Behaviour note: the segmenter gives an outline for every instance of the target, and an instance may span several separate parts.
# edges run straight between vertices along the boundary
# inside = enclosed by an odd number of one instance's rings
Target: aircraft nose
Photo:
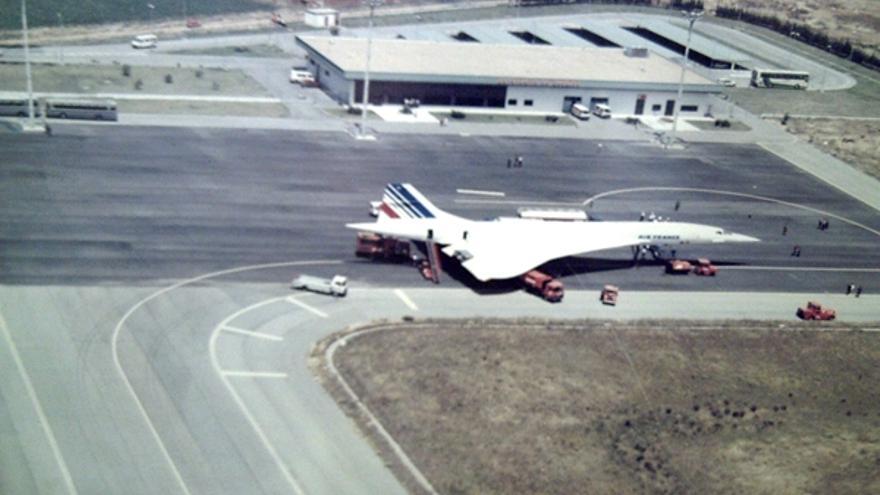
[[[735,242],[760,242],[759,238],[748,236],[746,235],[734,233],[730,235],[731,239],[728,241]]]

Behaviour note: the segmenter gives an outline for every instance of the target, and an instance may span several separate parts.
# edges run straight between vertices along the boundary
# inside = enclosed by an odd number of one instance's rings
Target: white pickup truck
[[[306,275],[298,275],[291,283],[291,288],[294,289],[304,290],[331,295],[339,297],[344,297],[347,293],[347,278],[340,275],[335,275],[332,279],[328,279]]]

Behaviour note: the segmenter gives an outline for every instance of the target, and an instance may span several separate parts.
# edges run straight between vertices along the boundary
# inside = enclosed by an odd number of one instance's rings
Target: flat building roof
[[[616,83],[626,85],[678,85],[681,69],[679,65],[651,52],[645,57],[627,56],[622,48],[566,47],[539,45],[513,45],[405,40],[373,39],[370,67],[371,77],[395,80],[442,81],[456,81],[529,86],[581,86],[585,83]],[[348,78],[363,78],[366,62],[366,39],[325,36],[297,36],[297,43],[319,55],[345,73]],[[684,84],[690,86],[705,86],[700,90],[713,90],[717,84],[690,70],[686,70]]]

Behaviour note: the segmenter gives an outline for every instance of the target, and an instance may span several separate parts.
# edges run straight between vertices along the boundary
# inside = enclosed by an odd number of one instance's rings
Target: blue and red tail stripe
[[[409,189],[408,184],[394,183],[387,185],[385,191],[381,208],[383,212],[391,218],[398,218],[403,216],[422,219],[429,218],[435,218],[435,214],[415,196],[419,193],[414,193]]]

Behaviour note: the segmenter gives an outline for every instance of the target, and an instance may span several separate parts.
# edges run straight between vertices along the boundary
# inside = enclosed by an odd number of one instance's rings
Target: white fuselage
[[[487,221],[476,221],[455,217],[438,219],[398,220],[368,224],[361,224],[363,229],[387,235],[421,241],[432,241],[442,245],[464,243],[478,243],[489,237],[496,242],[502,239],[521,244],[543,243],[557,239],[588,238],[601,238],[619,246],[632,245],[663,245],[732,242],[754,240],[746,236],[729,233],[718,227],[683,222],[617,221],[553,221],[504,217]]]

